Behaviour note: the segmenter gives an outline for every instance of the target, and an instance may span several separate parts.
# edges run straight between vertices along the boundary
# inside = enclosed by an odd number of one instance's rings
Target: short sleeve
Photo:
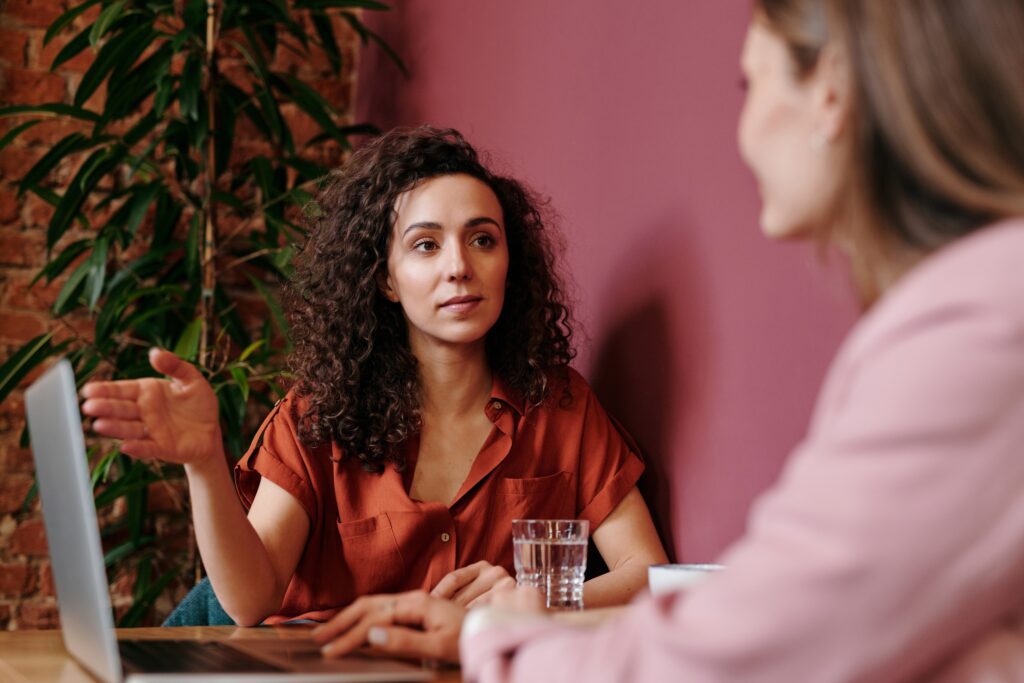
[[[236,490],[244,506],[248,510],[252,503],[262,478],[267,478],[292,495],[302,506],[310,520],[315,519],[316,503],[311,480],[308,449],[300,443],[293,414],[294,399],[290,394],[276,404],[260,427],[248,450],[235,466],[234,475]]]
[[[583,416],[578,484],[579,518],[589,520],[591,532],[600,525],[637,483],[645,467],[634,441],[622,427],[608,415],[588,386],[580,378],[578,386],[571,390],[580,398]]]

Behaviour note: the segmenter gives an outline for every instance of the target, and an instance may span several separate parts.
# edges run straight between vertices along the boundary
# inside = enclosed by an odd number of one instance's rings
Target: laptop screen
[[[57,594],[64,644],[69,653],[95,675],[106,681],[120,681],[121,673],[107,579],[104,568],[99,532],[91,487],[74,376],[70,363],[63,358],[25,391],[25,402],[29,430]]]

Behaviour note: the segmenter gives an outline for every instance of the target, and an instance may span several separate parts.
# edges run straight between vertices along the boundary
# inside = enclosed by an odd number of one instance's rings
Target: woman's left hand
[[[313,639],[323,645],[322,651],[325,657],[334,658],[343,656],[364,645],[368,651],[397,657],[434,659],[454,663],[459,661],[458,644],[462,623],[466,613],[465,608],[448,600],[433,597],[421,590],[401,594],[366,596],[360,598],[312,632]]]
[[[450,600],[461,606],[468,608],[489,604],[495,593],[515,588],[516,582],[503,567],[493,565],[485,561],[480,561],[454,571],[442,578],[430,593],[431,596]]]

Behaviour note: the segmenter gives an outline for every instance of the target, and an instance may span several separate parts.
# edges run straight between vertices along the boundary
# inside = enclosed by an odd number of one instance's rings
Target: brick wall
[[[45,227],[49,219],[49,207],[32,195],[17,201],[13,182],[56,141],[70,132],[69,124],[49,123],[30,128],[16,143],[0,151],[0,359],[6,359],[19,345],[56,325],[46,313],[62,283],[28,288],[29,281],[44,263]],[[21,506],[34,481],[31,453],[17,445],[24,425],[21,391],[17,391],[0,405],[0,629],[49,628],[58,624],[51,569],[37,501],[25,511]],[[51,73],[48,67],[53,58],[73,33],[63,34],[44,47],[42,43],[47,25],[63,12],[68,3],[51,0],[0,0],[0,105],[69,100],[93,56],[88,50]],[[339,24],[347,68],[340,79],[329,74],[326,62],[301,62],[286,54],[280,55],[276,66],[289,69],[314,86],[340,110],[351,112],[358,41]],[[157,527],[173,543],[184,543],[183,524],[174,514],[183,491],[165,486],[151,492],[151,510],[162,517]],[[114,582],[114,606],[126,607],[131,583],[129,577]],[[295,127],[298,141],[308,137],[309,122],[286,108],[285,113]],[[158,612],[166,613],[177,596],[171,595],[158,605]],[[71,320],[71,326],[88,329],[88,320]],[[337,150],[318,150],[329,159],[338,159]],[[78,25],[93,20],[95,11],[79,18]],[[0,135],[12,125],[0,119]]]

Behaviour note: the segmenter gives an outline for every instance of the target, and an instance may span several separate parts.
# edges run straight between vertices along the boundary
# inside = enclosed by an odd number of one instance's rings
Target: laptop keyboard
[[[123,640],[118,643],[125,670],[130,673],[173,673],[206,672],[240,673],[251,672],[278,672],[284,670],[216,641],[173,640]]]

